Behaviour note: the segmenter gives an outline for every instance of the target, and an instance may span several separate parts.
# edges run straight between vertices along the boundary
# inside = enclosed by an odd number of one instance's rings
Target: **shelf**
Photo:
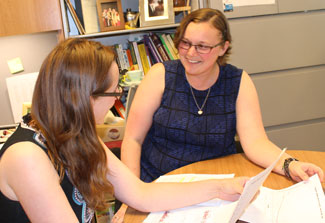
[[[128,29],[120,30],[105,32],[93,33],[82,35],[71,36],[69,37],[78,38],[95,38],[100,37],[113,36],[129,34],[141,32],[149,31],[166,29],[170,29],[175,28],[179,26],[179,23],[175,23],[177,24],[172,24],[156,26],[145,27],[133,29]]]

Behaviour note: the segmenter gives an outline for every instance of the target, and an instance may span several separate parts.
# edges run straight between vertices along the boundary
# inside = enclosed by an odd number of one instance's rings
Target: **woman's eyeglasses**
[[[124,92],[123,88],[119,85],[118,85],[115,92],[101,93],[92,94],[93,96],[102,97],[116,97],[116,99],[120,99],[123,96]]]
[[[199,45],[195,45],[189,42],[184,40],[180,40],[179,47],[180,48],[184,50],[189,50],[193,45],[195,48],[197,53],[202,54],[206,54],[210,53],[212,49],[218,46],[223,44],[224,43],[223,41],[213,46],[209,46],[198,44]]]

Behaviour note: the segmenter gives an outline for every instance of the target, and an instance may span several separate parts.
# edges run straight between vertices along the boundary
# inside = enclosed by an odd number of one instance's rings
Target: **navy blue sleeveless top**
[[[153,118],[153,122],[143,143],[141,155],[141,171],[140,178],[146,182],[151,182],[161,175],[188,164],[199,161],[218,157],[236,153],[236,150],[234,137],[236,133],[236,102],[242,74],[242,70],[235,67],[229,64],[220,67],[220,71],[218,79],[211,88],[209,96],[203,109],[203,114],[199,115],[198,110],[185,75],[185,69],[179,60],[170,61],[164,62],[165,70],[165,88],[160,106],[154,114]],[[199,106],[201,107],[207,95],[208,90],[200,91],[193,88],[193,92]]]
[[[66,172],[65,176],[61,183],[61,186],[67,197],[70,204],[78,219],[80,223],[90,223],[94,215],[94,211],[92,209],[88,208],[86,203],[82,196],[78,190],[71,182],[68,177]],[[24,223],[31,222],[28,218],[24,210],[21,205],[18,201],[14,201],[9,199],[0,191],[0,223]],[[22,122],[17,129],[7,141],[4,145],[0,151],[0,162],[2,156],[7,149],[12,145],[16,143],[25,141],[29,141],[37,145],[47,153],[47,149],[44,143],[44,139],[41,134],[37,132],[26,124]]]

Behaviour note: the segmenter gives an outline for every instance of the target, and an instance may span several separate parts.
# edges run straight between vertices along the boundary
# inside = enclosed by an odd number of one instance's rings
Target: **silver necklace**
[[[206,103],[210,93],[211,87],[208,89],[208,92],[203,103],[201,107],[199,107],[199,106],[196,99],[192,88],[190,84],[188,85],[190,85],[190,89],[195,103],[198,109],[198,114],[201,115],[203,114],[203,111],[202,111]]]

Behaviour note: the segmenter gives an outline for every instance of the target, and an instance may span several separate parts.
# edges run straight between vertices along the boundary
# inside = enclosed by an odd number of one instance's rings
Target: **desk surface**
[[[198,174],[228,174],[235,173],[236,176],[247,176],[251,177],[256,175],[264,169],[256,165],[249,161],[245,155],[241,153],[242,154],[236,154],[220,158],[198,162],[180,168],[170,172],[166,175],[175,174],[195,173]],[[289,151],[287,153],[300,160],[313,163],[319,166],[325,171],[325,152],[310,151],[294,150]],[[268,177],[264,183],[263,186],[274,189],[280,189],[288,187],[294,184],[294,183],[283,176],[272,172]],[[148,213],[139,212],[134,209],[129,207],[127,210],[124,221],[126,223],[133,223],[142,222],[146,217]],[[325,190],[325,183],[322,183],[323,190]]]

